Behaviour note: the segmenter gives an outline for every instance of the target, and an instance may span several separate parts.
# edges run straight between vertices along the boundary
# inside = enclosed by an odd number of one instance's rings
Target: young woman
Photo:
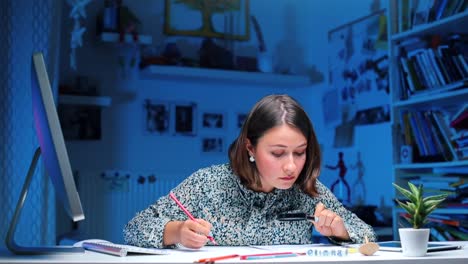
[[[269,95],[257,102],[246,118],[239,136],[229,147],[229,163],[216,165],[198,170],[171,191],[197,220],[190,220],[172,199],[168,195],[162,197],[154,204],[137,214],[124,228],[124,237],[127,244],[145,247],[170,247],[179,244],[189,248],[199,248],[209,242],[208,236],[213,236],[218,245],[226,246],[288,244],[312,244],[312,228],[335,243],[363,243],[366,237],[371,241],[375,241],[375,234],[372,228],[343,206],[328,188],[318,181],[321,164],[321,156],[318,142],[311,121],[302,107],[292,97],[285,95]],[[277,216],[287,212],[301,212],[318,217],[311,221],[281,221]]]

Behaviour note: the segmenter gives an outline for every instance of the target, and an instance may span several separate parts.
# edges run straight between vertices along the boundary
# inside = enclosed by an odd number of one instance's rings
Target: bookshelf
[[[423,1],[401,0],[389,0],[389,7],[389,81],[391,97],[393,170],[393,181],[400,186],[406,186],[409,181],[417,185],[423,184],[427,194],[446,193],[450,195],[444,204],[430,215],[428,225],[431,229],[430,239],[434,241],[447,240],[467,240],[468,206],[467,194],[468,172],[468,144],[468,37],[468,1],[460,0],[449,1],[445,0]],[[398,228],[407,225],[404,210],[395,203],[392,210],[394,239],[399,239]],[[399,195],[395,190],[395,198],[402,199]]]

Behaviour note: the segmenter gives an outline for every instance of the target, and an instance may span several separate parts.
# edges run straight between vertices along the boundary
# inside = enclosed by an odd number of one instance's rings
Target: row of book
[[[468,0],[393,0],[394,10],[397,13],[393,16],[397,18],[395,28],[396,32],[403,32],[411,29],[416,26],[429,23],[435,21],[449,17],[467,10],[468,6]]]
[[[433,213],[427,217],[427,223],[426,227],[430,228],[430,241],[464,241],[468,240],[468,216],[465,214],[435,214]],[[400,227],[411,227],[408,221],[409,217],[407,213],[399,213],[399,218],[398,222]]]
[[[440,110],[432,109],[426,110],[404,110],[400,112],[401,116],[400,123],[401,123],[402,143],[413,147],[413,161],[418,162],[450,161],[463,159],[465,156],[461,155],[462,150],[467,146],[461,145],[466,143],[464,135],[462,141],[457,141],[457,136],[464,132],[458,132],[449,126],[453,119],[448,119],[448,114]]]
[[[411,182],[417,186],[419,185],[423,186],[425,195],[436,195],[443,194],[447,195],[446,200],[439,207],[446,208],[468,208],[468,204],[466,204],[466,198],[468,195],[468,183],[463,184],[455,187],[450,184],[452,183],[435,182],[413,181]]]
[[[417,171],[415,172],[406,172],[401,174],[400,177],[412,183],[417,186],[423,186],[425,195],[433,195],[446,194],[447,198],[441,205],[440,207],[453,208],[455,207],[460,208],[468,207],[466,199],[468,196],[468,172],[451,172]]]
[[[424,37],[413,37],[405,40],[399,43],[398,67],[401,91],[400,92],[400,99],[404,100],[417,95],[424,95],[454,89],[460,89],[468,87],[468,50],[466,47],[468,43],[468,35],[464,34],[451,34],[450,36],[444,37],[433,35]]]

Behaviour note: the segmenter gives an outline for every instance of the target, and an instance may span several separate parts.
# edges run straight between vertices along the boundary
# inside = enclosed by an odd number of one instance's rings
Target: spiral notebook
[[[87,250],[99,252],[113,255],[123,257],[129,255],[141,254],[158,255],[167,255],[168,251],[163,249],[151,248],[145,248],[133,246],[129,245],[117,244],[107,241],[99,240],[101,241],[84,241],[81,243],[83,248]]]

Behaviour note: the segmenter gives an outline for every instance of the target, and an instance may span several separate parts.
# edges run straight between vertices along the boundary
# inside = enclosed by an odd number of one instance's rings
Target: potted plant
[[[416,257],[417,256],[424,256],[427,251],[427,246],[429,239],[430,228],[423,228],[423,227],[427,221],[427,216],[435,210],[441,202],[447,198],[446,194],[435,195],[424,197],[424,190],[422,185],[416,186],[410,182],[408,182],[409,189],[405,189],[394,183],[393,185],[402,195],[408,199],[408,200],[404,202],[396,199],[397,203],[409,214],[409,221],[412,226],[411,228],[399,228],[399,233],[403,251],[403,255]]]

